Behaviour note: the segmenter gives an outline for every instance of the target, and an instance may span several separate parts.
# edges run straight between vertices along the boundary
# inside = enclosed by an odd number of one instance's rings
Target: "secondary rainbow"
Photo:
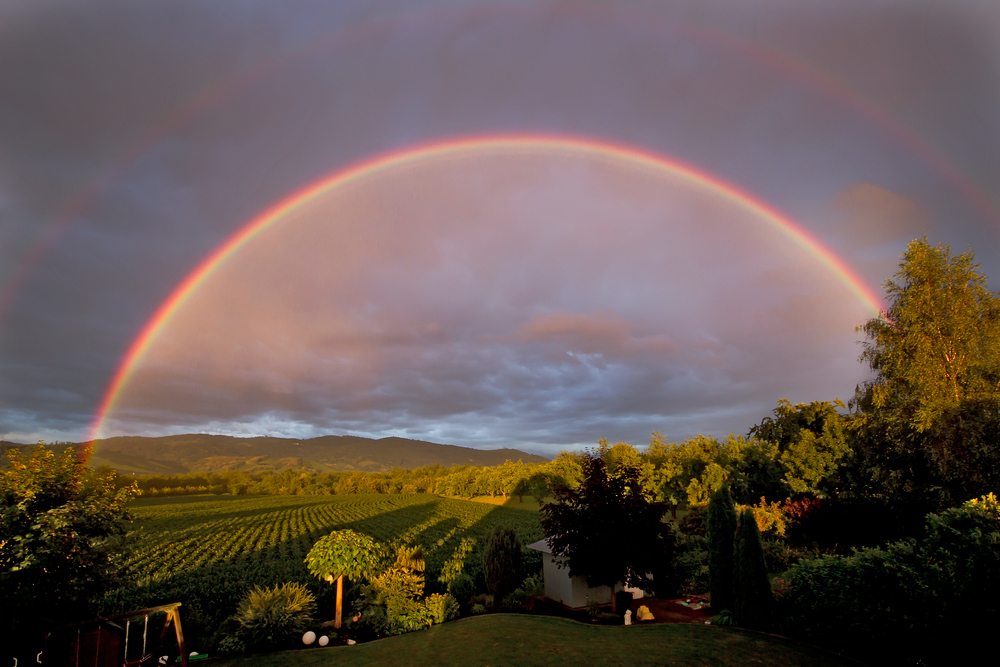
[[[799,224],[772,206],[740,188],[713,175],[677,160],[629,146],[590,138],[548,135],[489,135],[455,138],[411,147],[381,155],[330,174],[299,190],[257,215],[201,262],[173,291],[154,313],[131,344],[105,392],[90,430],[89,440],[101,438],[103,425],[138,363],[165,325],[198,287],[204,283],[221,264],[265,229],[278,222],[287,214],[327,192],[381,172],[432,159],[451,158],[501,152],[520,154],[543,153],[569,154],[628,163],[636,167],[660,171],[697,185],[751,212],[776,228],[824,265],[860,300],[874,317],[882,307],[882,299],[851,267]]]

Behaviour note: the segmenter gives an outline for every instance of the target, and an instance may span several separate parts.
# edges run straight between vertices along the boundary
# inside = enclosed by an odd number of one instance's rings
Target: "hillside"
[[[355,436],[325,436],[304,440],[268,437],[241,438],[220,435],[186,434],[159,437],[127,436],[96,440],[92,466],[107,465],[125,473],[148,474],[167,474],[235,470],[250,472],[274,471],[288,468],[317,471],[356,470],[370,472],[385,472],[395,468],[410,469],[437,464],[447,467],[458,465],[493,466],[508,460],[540,463],[546,458],[512,449],[482,450],[395,437],[372,439]]]

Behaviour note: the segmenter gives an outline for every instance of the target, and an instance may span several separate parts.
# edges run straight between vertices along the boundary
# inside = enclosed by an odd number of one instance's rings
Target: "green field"
[[[103,608],[105,614],[182,601],[182,620],[194,649],[213,649],[224,620],[234,612],[239,600],[249,588],[295,581],[306,583],[318,594],[321,611],[329,607],[332,588],[309,576],[303,560],[314,542],[334,530],[350,528],[386,543],[397,541],[424,547],[427,569],[428,592],[442,586],[436,581],[443,565],[454,556],[464,537],[476,539],[476,545],[463,559],[467,571],[478,571],[484,538],[495,525],[512,524],[525,544],[542,538],[537,511],[514,509],[423,494],[399,495],[375,495],[237,497],[233,496],[202,496],[135,500],[131,508],[136,518],[129,566],[132,582],[105,597]]]
[[[500,614],[491,614],[434,626],[428,630],[349,647],[317,648],[213,661],[216,667],[316,667],[328,665],[355,667],[371,665],[440,665],[494,667],[506,666],[533,667],[564,665],[617,666],[671,665],[684,666],[708,666],[787,665],[825,667],[843,667],[859,664],[818,648],[775,636],[741,630],[700,625],[592,626],[552,617]]]

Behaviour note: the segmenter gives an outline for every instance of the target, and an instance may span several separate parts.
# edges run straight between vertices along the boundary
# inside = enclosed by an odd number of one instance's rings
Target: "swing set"
[[[88,621],[61,626],[46,632],[45,645],[38,662],[42,664],[63,667],[148,667],[160,664],[161,650],[169,629],[172,624],[182,667],[188,667],[188,656],[184,641],[179,612],[180,603],[173,603],[119,615],[99,618]],[[159,618],[150,623],[150,617],[164,613],[162,624],[158,629]],[[132,625],[141,625],[141,629],[132,629]]]

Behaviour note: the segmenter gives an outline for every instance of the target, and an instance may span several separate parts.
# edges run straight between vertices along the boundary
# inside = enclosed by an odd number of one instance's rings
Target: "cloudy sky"
[[[621,1],[135,2],[6,1],[0,5],[0,438],[24,442],[195,432],[306,437],[323,434],[392,435],[481,447],[508,446],[548,454],[603,438],[643,445],[656,430],[675,440],[699,433],[744,433],[779,400],[848,399],[865,375],[855,326],[873,314],[853,279],[879,294],[907,242],[922,233],[957,250],[973,248],[994,290],[1000,279],[1000,8],[996,2]],[[218,251],[252,221],[317,182],[326,185],[223,256]],[[164,304],[213,255],[219,261],[158,320]],[[127,354],[154,324],[140,354]]]

